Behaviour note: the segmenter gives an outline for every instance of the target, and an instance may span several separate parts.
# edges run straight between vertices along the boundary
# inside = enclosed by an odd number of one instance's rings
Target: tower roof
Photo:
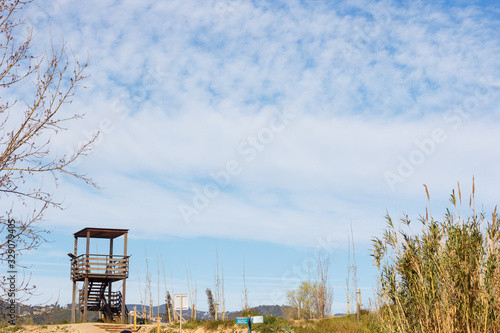
[[[75,237],[80,238],[86,238],[87,236],[87,231],[90,231],[90,238],[96,238],[113,239],[121,236],[127,233],[129,229],[121,229],[103,228],[87,227],[75,233],[74,234]]]

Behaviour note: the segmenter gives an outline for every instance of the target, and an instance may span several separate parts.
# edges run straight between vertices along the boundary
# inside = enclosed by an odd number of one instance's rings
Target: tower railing
[[[81,280],[86,277],[104,277],[102,278],[114,277],[122,279],[128,277],[128,272],[129,256],[117,255],[110,255],[88,254],[90,255],[83,254],[72,259],[71,268],[71,277],[73,281]]]

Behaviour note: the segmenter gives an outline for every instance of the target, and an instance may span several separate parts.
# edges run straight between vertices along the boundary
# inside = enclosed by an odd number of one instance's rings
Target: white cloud
[[[498,198],[493,189],[498,177],[495,172],[498,113],[500,67],[497,60],[500,43],[497,32],[498,17],[479,8],[442,8],[437,5],[370,3],[305,6],[295,3],[279,10],[272,2],[256,5],[247,1],[202,2],[186,0],[142,3],[130,1],[111,5],[93,1],[60,5],[35,25],[38,36],[63,34],[80,60],[90,54],[88,89],[79,91],[69,109],[88,112],[87,116],[59,141],[63,152],[97,128],[104,132],[93,154],[79,165],[79,170],[87,170],[105,188],[99,193],[68,181],[63,184],[61,192],[72,206],[65,212],[51,215],[51,223],[62,225],[66,223],[133,227],[139,221],[145,221],[160,233],[182,235],[217,235],[226,237],[260,239],[282,243],[314,245],[325,228],[339,229],[338,240],[346,233],[343,227],[351,215],[366,242],[383,222],[381,218],[386,209],[414,208],[424,199],[423,182],[439,193],[445,196],[457,180],[469,181],[474,174],[491,201]],[[223,171],[233,159],[241,169],[194,219],[192,224],[184,224],[178,205],[193,205],[194,189],[202,191],[207,184],[214,184],[209,173]],[[295,118],[280,132],[265,132],[277,111],[292,113]],[[240,147],[259,135],[268,139],[264,149],[242,154]],[[426,153],[416,142],[433,138],[433,131],[440,128],[445,138]],[[401,175],[401,162],[414,158],[413,169]],[[385,177],[388,171],[400,177],[391,189]],[[486,99],[477,99],[486,93],[481,84],[490,75]],[[474,113],[463,109],[471,100],[476,102]],[[251,226],[267,232],[241,232]]]

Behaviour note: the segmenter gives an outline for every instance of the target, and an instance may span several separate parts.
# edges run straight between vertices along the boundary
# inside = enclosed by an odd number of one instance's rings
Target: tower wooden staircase
[[[75,244],[74,253],[67,254],[71,257],[71,278],[73,282],[72,317],[72,322],[76,322],[76,291],[78,290],[78,308],[81,313],[82,322],[87,322],[87,315],[88,311],[97,311],[103,315],[105,321],[111,322],[119,319],[123,324],[127,318],[128,312],[125,303],[126,279],[128,278],[129,256],[127,256],[127,229],[86,228],[74,234],[75,238]],[[110,244],[109,251],[109,255],[95,254],[89,254],[89,246],[91,238],[102,238],[109,239]],[[113,253],[113,240],[120,236],[124,236],[124,255],[117,255]],[[78,238],[86,237],[86,254],[77,255],[78,247]],[[113,291],[112,287],[114,282],[122,282],[122,291]],[[78,282],[83,283],[79,291],[77,285]]]

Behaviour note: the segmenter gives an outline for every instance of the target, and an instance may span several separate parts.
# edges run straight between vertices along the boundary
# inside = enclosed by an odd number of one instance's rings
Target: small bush
[[[185,323],[183,323],[183,328],[190,329],[196,328],[203,325],[204,323],[203,321],[199,320],[189,320]]]
[[[264,319],[264,324],[271,325],[269,324],[273,324],[277,321],[277,317],[273,316],[275,315],[271,315],[269,316],[265,316]]]
[[[360,321],[357,320],[356,316],[347,316],[336,318],[332,318],[322,319],[318,321],[314,321],[303,327],[302,325],[294,330],[295,333],[329,333],[333,332],[340,333],[371,332],[383,332],[376,326],[376,316],[373,314],[368,312],[361,313]]]
[[[234,325],[234,321],[228,321],[218,320],[216,321],[209,321],[205,322],[205,327],[209,330],[213,331],[218,329],[220,325],[223,328],[227,328],[232,326]]]
[[[271,315],[264,317],[264,324],[256,324],[252,325],[252,329],[257,332],[264,333],[287,332],[293,332],[293,326],[288,320]]]

